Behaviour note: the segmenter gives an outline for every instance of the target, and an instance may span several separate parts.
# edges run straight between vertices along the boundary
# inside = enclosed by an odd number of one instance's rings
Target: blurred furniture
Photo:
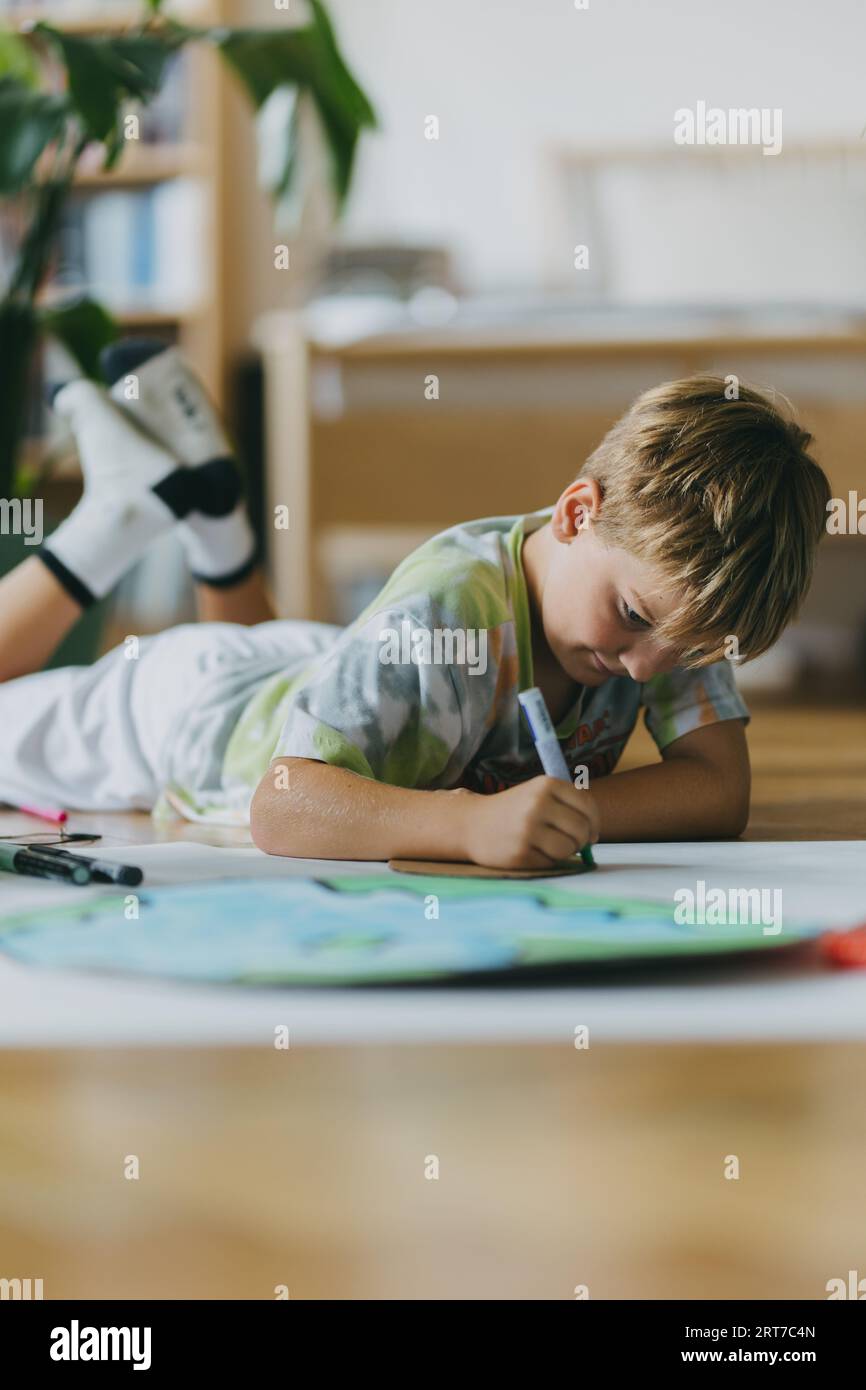
[[[289,508],[289,529],[270,530],[270,565],[279,608],[284,615],[343,620],[335,581],[363,583],[371,568],[386,574],[421,538],[468,518],[532,511],[553,501],[630,401],[648,386],[702,370],[781,390],[792,398],[802,423],[816,436],[816,447],[838,497],[865,486],[862,443],[866,429],[866,335],[858,321],[838,315],[813,315],[811,326],[790,315],[577,309],[556,302],[518,312],[461,310],[450,325],[434,330],[404,325],[335,342],[314,333],[309,314],[272,313],[258,322],[257,339],[264,358],[268,503]]]
[[[785,138],[778,153],[765,155],[761,143],[676,145],[672,139],[658,144],[586,147],[557,141],[541,152],[538,193],[543,200],[545,236],[539,273],[540,283],[563,294],[620,304],[748,306],[779,305],[858,307],[866,307],[866,260],[863,255],[864,211],[866,204],[866,144],[863,140],[802,142]],[[575,246],[586,246],[589,263],[575,269]]]

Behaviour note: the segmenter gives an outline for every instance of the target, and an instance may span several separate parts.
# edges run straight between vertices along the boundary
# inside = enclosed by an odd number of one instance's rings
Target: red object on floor
[[[824,933],[820,939],[821,948],[824,954],[833,964],[844,967],[866,967],[866,922],[847,931],[835,931]]]

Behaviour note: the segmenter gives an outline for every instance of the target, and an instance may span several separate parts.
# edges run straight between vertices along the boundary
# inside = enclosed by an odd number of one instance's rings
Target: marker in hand
[[[572,780],[541,690],[534,687],[518,694],[518,700],[523,710],[545,774],[571,784]],[[579,850],[585,868],[596,868],[590,844]]]

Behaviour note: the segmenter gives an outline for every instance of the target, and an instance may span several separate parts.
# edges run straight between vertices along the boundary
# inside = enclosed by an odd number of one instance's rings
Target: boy
[[[429,541],[400,565],[376,601],[345,632],[322,624],[271,622],[224,438],[207,400],[174,349],[139,361],[133,345],[115,361],[115,404],[89,382],[66,387],[56,401],[75,429],[87,484],[82,502],[42,551],[0,583],[0,678],[40,664],[89,597],[103,593],[161,530],[180,523],[197,580],[202,625],[179,628],[143,642],[140,661],[126,661],[120,648],[89,669],[30,675],[0,688],[0,798],[102,809],[151,805],[168,783],[211,801],[249,805],[254,842],[273,854],[358,859],[398,857],[468,859],[486,866],[544,868],[598,839],[714,838],[740,834],[748,818],[749,772],[744,729],[748,716],[725,656],[755,657],[773,645],[806,594],[831,489],[807,450],[812,439],[760,392],[741,386],[738,400],[726,400],[721,378],[692,378],[645,391],[612,429],[552,509],[525,517],[493,518],[456,526]],[[575,785],[543,777],[517,702],[518,691],[538,684],[551,711]],[[610,778],[642,705],[662,762]],[[127,404],[117,390],[134,365],[139,396]]]

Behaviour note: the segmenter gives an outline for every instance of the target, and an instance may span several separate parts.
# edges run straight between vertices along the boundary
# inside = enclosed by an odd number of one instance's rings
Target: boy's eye
[[[644,629],[648,629],[651,625],[650,623],[628,605],[624,598],[622,601],[622,614],[628,624],[631,626]]]

